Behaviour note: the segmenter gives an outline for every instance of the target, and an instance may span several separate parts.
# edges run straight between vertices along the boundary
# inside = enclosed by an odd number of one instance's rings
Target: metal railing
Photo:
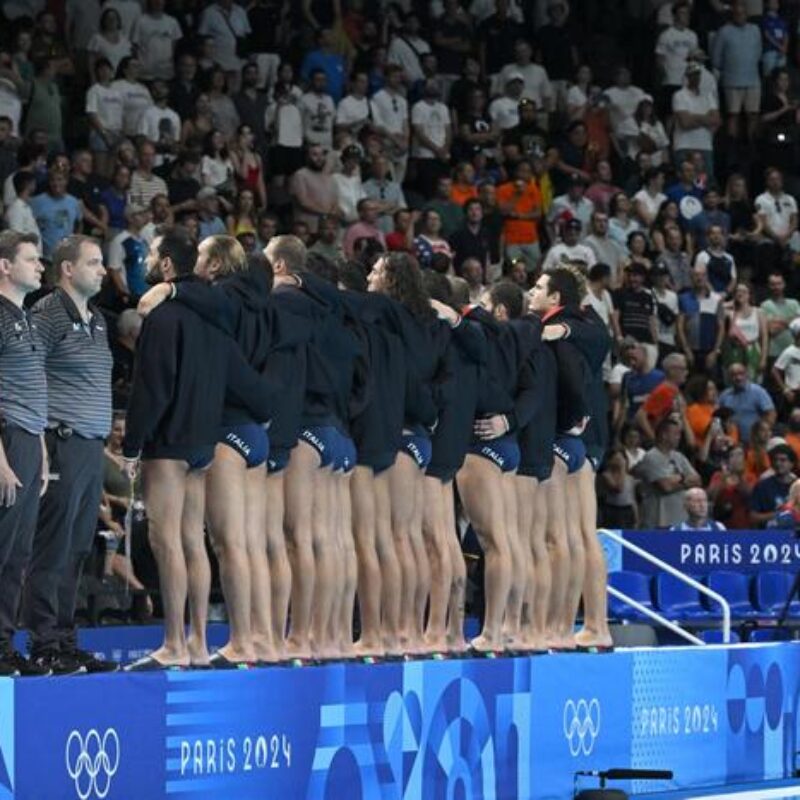
[[[606,537],[684,583],[692,587],[719,605],[722,611],[722,638],[724,643],[730,643],[731,621],[730,606],[724,597],[711,589],[640,547],[626,540],[619,534],[611,530],[600,528],[597,533]],[[687,631],[679,625],[663,616],[653,609],[643,605],[614,587],[608,585],[608,594],[626,603],[639,612],[652,619],[693,644],[703,646],[707,643]]]

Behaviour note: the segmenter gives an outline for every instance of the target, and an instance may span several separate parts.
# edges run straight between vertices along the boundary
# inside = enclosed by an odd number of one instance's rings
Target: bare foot
[[[307,643],[303,643],[289,638],[286,641],[285,654],[287,658],[291,659],[295,658],[300,659],[310,659],[312,656],[311,646]]]
[[[494,639],[482,634],[471,640],[470,645],[474,650],[482,652],[488,652],[501,651],[505,649],[501,640]]]
[[[434,634],[428,631],[423,638],[423,642],[426,653],[440,653],[448,651],[448,643],[446,634],[442,633]]]
[[[613,640],[610,633],[602,634],[598,632],[588,630],[584,628],[574,635],[574,644],[581,647],[600,647],[605,648],[613,646]]]
[[[231,662],[239,664],[242,663],[251,663],[255,662],[256,658],[254,650],[235,649],[230,643],[216,650],[226,659]]]
[[[186,667],[194,663],[188,651],[180,652],[165,646],[163,646],[150,653],[150,656],[164,666],[179,666]],[[208,657],[206,654],[206,664]]]
[[[357,656],[366,657],[379,657],[385,654],[386,650],[382,642],[378,639],[372,640],[363,637],[353,645],[353,654]]]

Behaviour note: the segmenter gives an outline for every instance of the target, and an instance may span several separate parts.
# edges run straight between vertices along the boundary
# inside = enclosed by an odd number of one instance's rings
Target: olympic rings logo
[[[570,699],[565,703],[563,715],[563,731],[568,743],[570,752],[573,757],[577,757],[581,752],[586,756],[590,755],[600,732],[601,720],[601,713],[600,704],[598,698],[593,698],[589,701],[581,699],[576,702]]]
[[[65,760],[67,772],[74,782],[78,800],[87,800],[94,796],[100,800],[108,796],[112,779],[119,767],[121,750],[119,738],[115,729],[109,728],[101,735],[94,727],[83,737],[79,731],[74,730],[70,733],[65,745]]]

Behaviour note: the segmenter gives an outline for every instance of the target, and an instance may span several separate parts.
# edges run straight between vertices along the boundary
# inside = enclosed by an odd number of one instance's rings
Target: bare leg
[[[561,628],[564,641],[570,643],[565,646],[574,646],[574,630],[584,583],[586,564],[586,559],[581,530],[580,495],[579,472],[568,476],[566,482],[567,537],[570,554],[570,574],[567,604]]]
[[[312,487],[313,507],[312,538],[315,567],[315,580],[312,613],[312,649],[315,654],[323,658],[331,658],[337,655],[330,634],[332,621],[335,617],[337,610],[338,590],[342,566],[340,550],[338,546],[338,525],[335,521],[337,514],[334,492],[334,478],[330,467],[315,470]]]
[[[412,542],[412,531],[414,519],[414,506],[416,495],[416,486],[415,482],[417,470],[415,462],[407,455],[399,454],[393,467],[389,471],[389,485],[391,496],[391,514],[392,534],[401,569],[402,579],[402,589],[400,599],[400,645],[406,653],[412,642],[414,606],[416,595],[417,576],[416,571],[416,560]]]
[[[164,617],[164,644],[152,653],[152,657],[166,665],[189,665],[190,659],[185,637],[184,618],[187,596],[187,570],[181,539],[182,516],[186,489],[187,469],[185,462],[157,459],[142,462],[144,499],[149,521],[148,531],[151,547],[158,566],[160,587]]]
[[[547,647],[547,624],[550,598],[553,590],[552,586],[553,580],[550,556],[548,552],[547,536],[548,530],[548,505],[545,486],[537,482],[536,492],[533,507],[533,516],[530,534],[535,577],[533,589],[532,612],[532,634],[529,646],[536,649]]]
[[[512,580],[511,554],[507,536],[503,499],[502,473],[493,463],[469,453],[457,477],[458,487],[467,514],[484,551],[485,559],[485,606],[484,625],[480,636],[472,641],[472,645],[479,650],[503,650],[504,646],[501,628]]]
[[[449,650],[453,652],[464,652],[467,648],[464,632],[465,595],[466,585],[466,567],[460,541],[455,515],[455,501],[453,489],[453,482],[450,481],[442,486],[442,499],[447,540],[450,556],[450,562],[452,573],[448,611],[447,644]]]
[[[311,655],[310,629],[316,577],[316,564],[313,537],[313,495],[316,473],[319,469],[320,459],[315,449],[301,441],[293,449],[285,477],[285,527],[292,574],[291,607],[291,629],[286,642],[287,655],[308,659]]]
[[[542,484],[547,506],[547,520],[546,541],[550,561],[552,578],[550,599],[548,605],[547,640],[549,647],[567,647],[563,639],[562,622],[565,615],[568,599],[570,571],[570,553],[567,535],[566,500],[565,486],[566,482],[566,467],[559,459],[555,459],[551,477]]]
[[[353,621],[357,583],[357,561],[352,528],[352,511],[350,485],[352,473],[338,473],[335,479],[338,498],[340,529],[340,539],[344,561],[345,570],[337,631],[337,645],[340,655],[347,656],[354,654],[353,629]]]
[[[394,542],[392,522],[390,483],[391,468],[374,477],[373,483],[375,500],[376,522],[375,526],[376,548],[381,570],[381,595],[383,648],[388,654],[401,654],[400,631],[401,602],[403,587],[402,568]]]
[[[597,535],[595,473],[588,461],[579,473],[581,521],[581,530],[586,556],[586,566],[583,595],[584,611],[584,627],[575,637],[576,643],[582,646],[611,646],[613,642],[608,626],[607,603],[607,566],[604,554]]]
[[[361,628],[361,636],[356,646],[358,652],[365,655],[377,655],[383,653],[383,645],[381,635],[381,601],[382,579],[376,543],[377,532],[376,501],[374,490],[374,478],[372,469],[364,466],[357,466],[354,471],[351,486],[353,525],[358,568],[358,597]]]
[[[502,479],[502,483],[507,534],[511,556],[512,578],[503,628],[503,633],[507,645],[513,648],[519,644],[525,588],[529,572],[529,558],[527,554],[527,546],[523,547],[519,526],[519,514],[516,481],[516,474],[504,473]]]
[[[206,480],[206,473],[197,471],[186,474],[186,491],[182,519],[182,543],[187,570],[188,582],[188,595],[190,618],[190,633],[187,642],[192,665],[203,665],[208,663],[208,650],[206,632],[211,581],[211,574],[204,529]]]
[[[271,601],[270,605],[271,615],[270,625],[272,632],[272,640],[278,659],[284,654],[292,578],[287,551],[284,530],[284,474],[281,472],[267,475],[264,485],[265,505],[265,516],[262,524],[266,534],[267,557],[270,571]],[[254,618],[254,630],[257,625]]]
[[[517,498],[519,537],[525,563],[525,576],[523,592],[523,602],[521,620],[521,643],[525,648],[538,649],[542,645],[535,641],[533,614],[536,579],[531,539],[538,483],[536,479],[531,477],[517,475],[515,481],[515,486]]]
[[[417,579],[413,608],[411,652],[417,653],[426,652],[427,648],[424,642],[425,619],[431,587],[431,569],[423,533],[423,516],[425,475],[418,468],[415,477],[415,493],[414,512],[412,528],[412,547],[414,554]]]
[[[235,662],[251,662],[255,660],[251,628],[251,577],[245,530],[247,493],[246,489],[247,469],[245,460],[231,448],[224,444],[217,444],[214,461],[207,475],[206,484],[208,496],[207,517],[212,541],[219,564],[220,578],[229,621],[230,635],[228,643],[218,650],[228,659]]]
[[[424,480],[423,531],[431,572],[429,617],[424,639],[426,648],[430,652],[437,652],[447,649],[447,611],[450,598],[453,575],[445,509],[445,494],[442,483],[438,478],[425,476]],[[450,533],[451,538],[455,533]]]
[[[266,466],[261,466],[247,470],[245,481],[246,496],[245,537],[250,574],[251,592],[251,634],[255,660],[271,662],[277,660],[278,656],[273,639],[272,622],[270,566],[267,556],[267,532],[264,522],[268,507],[264,481]]]

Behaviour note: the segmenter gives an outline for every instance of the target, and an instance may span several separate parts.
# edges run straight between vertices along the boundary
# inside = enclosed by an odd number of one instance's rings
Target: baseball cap
[[[360,160],[362,156],[361,149],[356,145],[352,144],[345,147],[341,152],[341,157],[342,161],[351,159]]]
[[[517,80],[524,82],[524,76],[518,71],[514,71],[509,73],[506,79],[506,84]]]
[[[664,263],[658,262],[652,267],[652,275],[657,276],[668,275],[669,271],[668,267]]]
[[[800,332],[800,317],[797,317],[791,321],[788,326],[790,331],[793,336],[797,336]]]
[[[702,70],[701,65],[698,63],[690,61],[688,62],[684,73],[688,76],[690,75],[699,74]]]
[[[562,222],[564,230],[573,230],[582,231],[582,224],[580,220],[576,218],[572,217]]]
[[[196,196],[196,199],[201,201],[213,197],[217,197],[217,192],[215,188],[211,186],[207,186],[200,189]]]
[[[148,207],[142,204],[138,203],[128,203],[125,208],[125,217],[129,218],[136,214],[141,214],[146,213],[150,210]]]
[[[774,449],[782,447],[788,447],[788,444],[785,438],[780,436],[772,436],[768,441],[766,449],[768,453],[772,452]]]

